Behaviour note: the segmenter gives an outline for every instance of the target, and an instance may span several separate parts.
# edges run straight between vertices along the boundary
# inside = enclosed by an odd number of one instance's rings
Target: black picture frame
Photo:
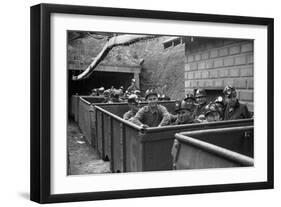
[[[31,7],[31,55],[30,59],[31,63],[31,145],[30,159],[31,159],[30,189],[31,195],[30,199],[35,202],[46,203],[80,201],[112,199],[154,196],[159,196],[202,193],[262,189],[271,189],[274,185],[274,149],[273,144],[274,122],[274,77],[273,64],[274,51],[273,47],[274,41],[274,20],[270,18],[219,15],[207,14],[144,10],[113,8],[47,4],[46,4],[40,4]],[[98,192],[91,192],[68,194],[58,194],[52,195],[50,192],[50,176],[51,164],[50,155],[51,145],[50,141],[51,119],[50,109],[51,105],[51,85],[50,81],[51,75],[50,66],[50,36],[51,28],[50,15],[53,13],[58,13],[122,17],[144,18],[168,20],[192,21],[196,22],[245,24],[252,25],[262,25],[267,27],[267,70],[268,80],[267,91],[268,95],[267,100],[268,107],[267,109],[268,117],[267,128],[268,126],[267,143],[267,173],[268,177],[266,182],[256,182],[232,184],[193,186],[165,188],[146,189]]]

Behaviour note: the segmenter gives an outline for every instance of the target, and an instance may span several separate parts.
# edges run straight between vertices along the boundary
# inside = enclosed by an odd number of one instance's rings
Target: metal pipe
[[[98,110],[110,116],[114,119],[118,120],[118,121],[127,125],[133,128],[138,130],[142,130],[143,128],[128,121],[123,119],[124,118],[121,118],[118,116],[112,113],[111,113],[104,109],[96,105],[94,107]]]
[[[214,122],[204,123],[195,123],[191,124],[175,125],[171,125],[159,127],[151,127],[147,128],[147,132],[159,132],[170,131],[171,127],[173,129],[179,129],[183,128],[184,129],[188,129],[188,126],[193,129],[199,129],[210,128],[210,127],[218,125],[218,127],[222,127],[230,125],[233,126],[236,124],[237,124],[240,126],[244,124],[247,125],[253,124],[254,123],[254,119],[253,118],[249,119],[231,120]]]
[[[244,130],[242,131],[251,130],[255,128],[252,126],[242,126],[240,127],[233,127],[218,129],[211,129],[199,131],[193,132],[195,131],[184,132],[180,133],[181,135],[188,136],[193,136],[195,133],[197,137],[198,136],[199,136],[212,133],[228,132],[229,131],[234,132]]]
[[[225,158],[240,164],[244,166],[253,166],[254,164],[254,159],[249,157],[232,151],[215,145],[202,141],[195,139],[178,133],[174,135],[177,139],[185,143],[187,143],[196,147],[210,152],[220,156],[225,157]]]

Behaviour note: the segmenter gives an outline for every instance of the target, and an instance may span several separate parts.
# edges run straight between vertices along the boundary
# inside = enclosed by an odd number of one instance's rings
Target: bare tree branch
[[[75,80],[79,80],[84,79],[90,76],[93,72],[96,67],[107,55],[113,47],[124,45],[129,45],[142,40],[151,39],[157,37],[154,35],[121,35],[117,36],[114,36],[109,39],[104,46],[100,53],[94,58],[92,62],[87,68],[87,69],[77,76],[73,76],[72,79]]]
[[[106,36],[94,35],[89,32],[88,31],[87,35],[92,38],[99,40],[106,38],[104,37]]]

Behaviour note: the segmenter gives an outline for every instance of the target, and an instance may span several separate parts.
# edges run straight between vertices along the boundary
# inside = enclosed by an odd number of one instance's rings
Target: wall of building
[[[254,72],[253,53],[253,49],[254,45],[252,40],[226,40],[220,39],[214,40],[210,39],[206,41],[199,41],[191,44],[185,43],[185,52],[186,56],[185,61],[185,92],[192,92],[198,88],[203,88],[211,90],[223,90],[224,86],[230,84],[237,88],[238,97],[240,101],[246,103],[251,111],[253,110],[254,90],[254,83],[253,76]]]

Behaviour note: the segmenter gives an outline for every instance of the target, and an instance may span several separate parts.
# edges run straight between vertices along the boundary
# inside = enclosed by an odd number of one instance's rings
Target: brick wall
[[[186,44],[185,52],[186,56],[185,61],[185,92],[192,92],[198,88],[203,88],[211,90],[223,90],[225,85],[230,84],[236,87],[239,100],[248,105],[249,110],[253,111],[253,103],[254,97],[253,90],[254,86],[253,79],[254,66],[253,61],[253,41],[249,40],[224,40],[220,39],[216,40],[200,42],[200,40],[195,44]]]

